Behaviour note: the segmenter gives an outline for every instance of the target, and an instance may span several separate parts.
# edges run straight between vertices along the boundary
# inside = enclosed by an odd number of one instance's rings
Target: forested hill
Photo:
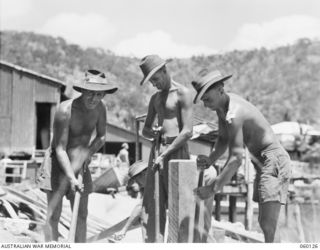
[[[234,76],[226,84],[227,91],[232,91],[245,97],[258,107],[271,123],[287,120],[299,121],[307,123],[320,125],[320,42],[301,39],[295,45],[282,47],[272,50],[263,49],[247,51],[234,51],[223,54],[208,56],[198,56],[187,59],[175,59],[168,66],[173,78],[191,88],[190,82],[199,71],[204,67],[211,69],[217,68]],[[149,97],[155,90],[148,84],[142,87],[139,85],[142,75],[138,66],[139,58],[120,57],[111,52],[98,48],[89,48],[85,49],[75,44],[68,44],[65,39],[25,32],[7,32],[0,32],[0,59],[4,60],[62,80],[71,86],[74,81],[82,76],[84,70],[91,68],[96,68],[110,73],[121,89],[114,95],[108,95],[106,99],[108,108],[108,121],[127,128],[132,127],[133,118],[137,115],[146,113]],[[215,115],[210,111],[203,108],[202,104],[198,104],[195,108],[195,113],[199,116],[206,119],[215,119]]]

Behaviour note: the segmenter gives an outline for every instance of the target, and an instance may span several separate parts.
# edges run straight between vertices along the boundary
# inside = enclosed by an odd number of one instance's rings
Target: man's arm
[[[221,119],[219,119],[219,125],[218,136],[214,149],[209,156],[210,162],[209,166],[210,165],[214,164],[216,160],[217,160],[223,155],[227,148],[228,144],[228,134],[226,130],[225,125]]]
[[[142,132],[143,136],[147,138],[152,139],[155,137],[155,134],[152,128],[154,120],[155,120],[156,115],[156,111],[154,107],[154,103],[155,95],[153,95],[150,99],[149,103],[148,110],[144,126]]]
[[[58,162],[59,162],[63,170],[70,182],[77,182],[77,180],[75,176],[74,171],[72,167],[66,150],[68,142],[69,129],[70,115],[71,117],[70,109],[70,105],[66,105],[66,103],[64,103],[59,106],[56,113],[55,113],[53,126],[54,134],[54,147]]]
[[[181,110],[181,113],[182,129],[176,139],[167,147],[165,151],[161,154],[162,158],[170,154],[177,149],[187,142],[192,136],[193,128],[192,118],[193,114],[192,96],[190,90],[186,88],[182,88],[182,89],[178,91],[179,102]]]
[[[229,156],[227,161],[220,175],[219,175],[214,183],[213,191],[216,192],[221,189],[224,185],[228,183],[237,171],[241,165],[244,151],[243,134],[242,130],[243,122],[238,118],[234,118],[231,124],[227,124],[228,128],[229,136]]]
[[[89,152],[88,159],[86,160],[90,160],[93,154],[94,154],[105,144],[106,138],[106,123],[107,119],[106,112],[106,107],[101,103],[99,107],[99,118],[96,127],[96,136],[89,146]]]
[[[221,156],[226,150],[228,145],[228,134],[225,125],[221,119],[219,119],[219,123],[218,136],[217,141],[216,141],[214,150],[211,152],[209,156],[203,155],[198,155],[197,158],[197,167],[200,169],[205,169],[214,164]]]

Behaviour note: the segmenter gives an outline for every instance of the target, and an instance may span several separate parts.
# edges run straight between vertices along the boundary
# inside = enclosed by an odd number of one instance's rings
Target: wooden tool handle
[[[160,212],[159,193],[159,166],[155,166],[155,186],[154,190],[155,208],[155,242],[160,242]],[[159,155],[160,145],[160,131],[159,133],[155,139],[155,151],[154,158],[157,159]]]
[[[200,213],[201,207],[201,203],[196,201],[195,211],[194,224],[194,237],[193,241],[196,242],[201,242],[201,238],[199,230]],[[198,184],[198,188],[202,186],[203,186],[204,170],[201,170],[199,174]]]
[[[71,243],[75,242],[75,238],[76,230],[78,215],[80,200],[81,196],[81,192],[78,190],[76,190],[73,206],[72,212],[72,216],[70,226],[68,238],[68,242],[72,242]],[[80,185],[81,186],[83,182],[83,167],[82,167],[79,173],[78,177],[78,181]]]

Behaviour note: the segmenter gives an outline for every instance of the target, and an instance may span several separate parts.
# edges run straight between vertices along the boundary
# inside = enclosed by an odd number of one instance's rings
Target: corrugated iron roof
[[[39,73],[29,69],[27,69],[18,65],[14,64],[1,60],[0,61],[0,65],[3,65],[13,69],[20,72],[26,73],[32,75],[36,77],[42,78],[42,79],[50,81],[55,84],[62,85],[60,86],[66,87],[66,84],[63,82],[55,78],[42,74]]]

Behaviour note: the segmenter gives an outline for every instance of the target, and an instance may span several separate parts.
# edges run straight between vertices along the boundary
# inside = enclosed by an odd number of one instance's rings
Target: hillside
[[[210,69],[217,68],[234,75],[226,84],[226,89],[240,94],[259,107],[262,112],[272,124],[285,120],[291,120],[320,125],[320,42],[301,39],[295,45],[282,47],[272,50],[233,51],[222,55],[202,56],[193,57],[188,59],[176,59],[168,66],[174,79],[191,88],[190,82],[201,68],[206,67]],[[155,91],[150,85],[142,87],[139,85],[142,75],[138,66],[139,62],[138,58],[121,57],[114,54],[110,51],[105,51],[99,48],[89,48],[85,49],[75,44],[69,44],[62,38],[58,38],[26,32],[5,31],[0,33],[1,48],[0,53],[1,59],[39,72],[59,79],[66,82],[69,86],[66,94],[71,96],[72,83],[81,77],[83,70],[90,68],[96,68],[110,73],[121,89],[114,95],[106,96],[108,111],[108,121],[127,128],[132,128],[134,116],[146,113],[149,96]],[[213,112],[204,109],[201,103],[195,106],[195,112],[198,116],[208,119],[215,119]]]

